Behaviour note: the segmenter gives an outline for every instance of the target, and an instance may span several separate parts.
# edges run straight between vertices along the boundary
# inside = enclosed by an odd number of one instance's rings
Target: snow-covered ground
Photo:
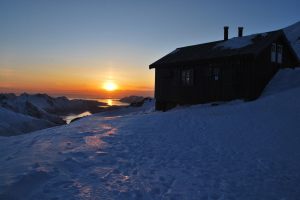
[[[300,133],[300,85],[295,85],[295,81],[285,81],[300,79],[299,69],[295,70],[282,70],[270,84],[262,98],[252,102],[236,101],[217,106],[203,105],[180,107],[167,112],[153,112],[153,102],[148,102],[145,106],[138,108],[127,108],[90,116],[70,124],[15,137],[0,137],[0,199],[190,199],[281,199],[298,199],[300,195]]]

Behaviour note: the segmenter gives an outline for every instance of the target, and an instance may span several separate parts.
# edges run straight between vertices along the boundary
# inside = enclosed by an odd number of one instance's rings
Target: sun
[[[114,91],[118,89],[118,85],[112,81],[108,81],[103,84],[103,89],[107,91]]]

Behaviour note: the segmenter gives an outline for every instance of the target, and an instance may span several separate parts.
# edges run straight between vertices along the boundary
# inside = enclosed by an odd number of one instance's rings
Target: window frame
[[[209,80],[212,81],[219,81],[221,78],[221,69],[220,67],[210,66],[208,69],[208,73],[207,75]]]

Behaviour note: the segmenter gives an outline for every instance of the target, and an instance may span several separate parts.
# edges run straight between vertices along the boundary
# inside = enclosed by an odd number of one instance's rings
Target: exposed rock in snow
[[[144,97],[142,96],[127,96],[129,97],[124,97],[119,100],[119,101],[130,104],[133,103],[135,103],[140,102],[144,100]]]
[[[272,94],[251,102],[232,102],[218,106],[201,105],[186,107],[180,107],[167,112],[153,112],[154,102],[147,102],[141,107],[129,107],[109,112],[101,113],[86,117],[71,124],[16,137],[0,137],[0,199],[192,199],[298,199],[300,195],[300,134],[300,103],[300,86],[292,85],[292,89],[289,80],[295,80],[290,70],[282,70],[270,84],[267,90],[272,90]],[[282,84],[282,88],[277,89],[271,85]]]
[[[292,25],[285,28],[284,31],[284,32],[286,35],[291,44],[299,59],[300,62],[300,21]]]
[[[122,102],[124,102],[130,104],[130,106],[137,107],[142,106],[145,102],[154,100],[150,97],[145,97],[147,98],[140,96],[128,96],[130,97],[125,97],[119,100]]]

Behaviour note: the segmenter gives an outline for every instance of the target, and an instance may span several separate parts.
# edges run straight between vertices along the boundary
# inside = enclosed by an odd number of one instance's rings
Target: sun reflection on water
[[[113,100],[111,99],[107,99],[107,104],[108,106],[112,106],[113,104]]]

